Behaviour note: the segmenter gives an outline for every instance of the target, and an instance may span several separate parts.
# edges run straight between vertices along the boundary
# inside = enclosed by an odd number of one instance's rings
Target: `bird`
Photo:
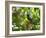
[[[31,22],[32,22],[32,16],[28,14],[27,15],[27,19]]]

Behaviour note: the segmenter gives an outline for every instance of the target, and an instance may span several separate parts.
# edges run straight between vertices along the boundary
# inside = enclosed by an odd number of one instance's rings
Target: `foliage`
[[[13,11],[12,14],[12,26],[13,24],[12,30],[15,31],[20,31],[23,30],[21,31],[28,30],[39,30],[40,28],[40,8],[34,7],[13,7],[12,10]]]

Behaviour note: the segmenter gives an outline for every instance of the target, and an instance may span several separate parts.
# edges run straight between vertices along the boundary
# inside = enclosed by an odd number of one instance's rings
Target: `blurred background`
[[[31,30],[40,30],[40,8],[38,7],[14,7],[13,5],[12,10],[12,26],[13,24],[12,30],[14,31],[18,31]]]

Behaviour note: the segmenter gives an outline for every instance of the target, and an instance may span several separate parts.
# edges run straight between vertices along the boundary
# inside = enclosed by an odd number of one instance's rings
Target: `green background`
[[[40,8],[36,7],[12,7],[12,22],[13,28],[12,26],[12,31],[19,31],[32,30],[40,30]]]

